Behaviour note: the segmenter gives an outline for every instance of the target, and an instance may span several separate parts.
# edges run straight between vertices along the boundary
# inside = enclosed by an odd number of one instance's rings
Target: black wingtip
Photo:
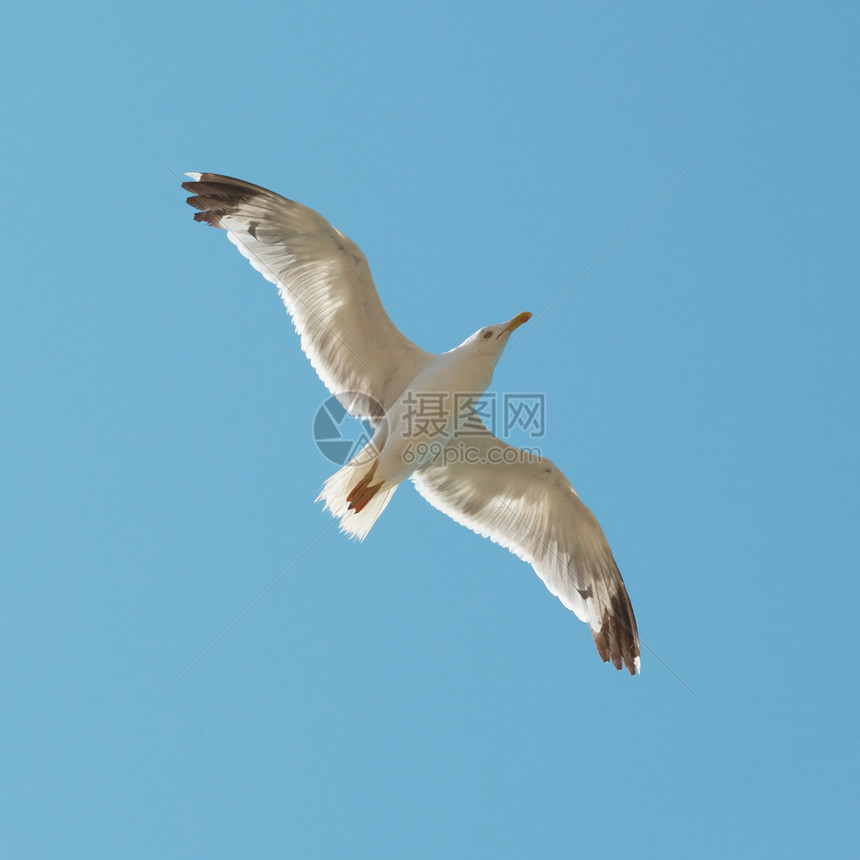
[[[181,187],[193,195],[185,201],[194,208],[200,210],[194,217],[196,221],[203,222],[215,227],[222,227],[221,220],[237,211],[241,206],[251,200],[261,197],[278,198],[275,194],[260,186],[227,176],[209,173],[193,174],[193,179],[181,183]]]
[[[601,620],[601,629],[597,632],[593,632],[594,643],[603,662],[611,662],[618,671],[625,667],[632,676],[638,673],[640,654],[638,634],[633,608],[624,588],[613,596],[609,607]]]

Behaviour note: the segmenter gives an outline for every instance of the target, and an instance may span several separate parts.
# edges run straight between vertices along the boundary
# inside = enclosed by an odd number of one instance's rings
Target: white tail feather
[[[372,460],[368,456],[368,446],[348,463],[326,480],[323,488],[316,500],[325,502],[325,510],[329,510],[334,517],[340,519],[340,530],[359,540],[363,541],[397,489],[400,483],[383,482],[383,485],[358,514],[348,507],[347,496],[359,481],[366,475],[372,464]]]

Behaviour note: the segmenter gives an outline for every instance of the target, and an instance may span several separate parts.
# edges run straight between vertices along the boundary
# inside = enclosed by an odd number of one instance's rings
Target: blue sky
[[[858,35],[857,4],[404,3],[152,3],[141,6],[33,4],[3,13],[4,312],[0,317],[2,419],[2,834],[8,857],[288,857],[853,856],[858,838],[856,631],[858,532]],[[628,585],[645,645],[642,676],[633,679],[600,663],[587,629],[551,597],[528,566],[430,509],[409,486],[401,489],[363,546],[341,537],[313,499],[333,467],[314,447],[310,423],[327,394],[308,364],[276,295],[219,233],[194,223],[176,177],[186,171],[219,171],[265,185],[316,208],[364,248],[390,316],[425,349],[447,350],[482,325],[551,306],[693,164],[693,168],[498,365],[495,390],[545,393],[548,428],[541,447],[564,470],[603,524]],[[290,572],[165,696],[166,689],[289,568]]]

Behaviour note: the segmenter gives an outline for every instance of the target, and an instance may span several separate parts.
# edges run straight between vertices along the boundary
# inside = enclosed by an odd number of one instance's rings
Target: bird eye
[[[483,334],[483,338],[486,339],[490,338],[492,335],[492,330],[488,330]]]

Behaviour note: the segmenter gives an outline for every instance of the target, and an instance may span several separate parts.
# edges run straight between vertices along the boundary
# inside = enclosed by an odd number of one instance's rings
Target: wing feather
[[[258,272],[276,285],[300,337],[302,348],[325,385],[334,395],[354,394],[342,403],[353,415],[379,418],[379,407],[388,408],[407,385],[434,357],[404,336],[394,325],[380,301],[365,256],[354,243],[313,210],[256,185],[217,174],[194,174],[182,187],[192,193],[187,202],[196,209],[195,219],[225,230],[229,239]]]
[[[453,455],[446,464],[430,465],[412,476],[417,489],[429,503],[459,523],[505,547],[532,565],[551,593],[589,625],[600,657],[619,669],[624,665],[632,675],[640,669],[639,641],[634,612],[621,575],[599,523],[560,470],[551,461],[510,446],[484,428],[481,434],[455,437]]]

